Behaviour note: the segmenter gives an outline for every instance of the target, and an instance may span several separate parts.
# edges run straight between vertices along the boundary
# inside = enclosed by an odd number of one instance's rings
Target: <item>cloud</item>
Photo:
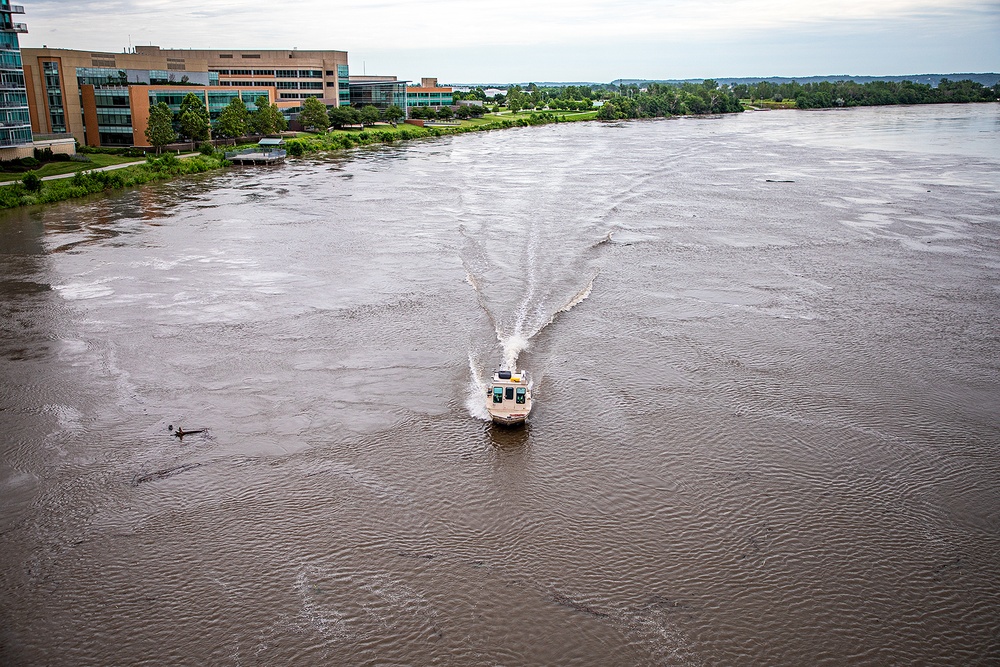
[[[309,0],[273,5],[236,0],[96,0],[83,4],[61,0],[28,0],[25,19],[31,32],[22,38],[22,44],[119,52],[127,44],[155,44],[169,48],[265,48],[334,49],[350,51],[354,70],[359,59],[382,61],[385,53],[406,54],[406,60],[387,68],[396,72],[414,62],[436,58],[436,72],[467,67],[474,61],[493,70],[527,53],[548,54],[534,63],[540,69],[571,72],[574,60],[604,67],[642,63],[644,57],[653,67],[695,55],[706,63],[714,57],[712,51],[731,53],[729,70],[741,68],[761,56],[729,47],[740,44],[786,45],[796,53],[778,53],[790,66],[813,61],[812,51],[829,60],[828,71],[839,71],[837,59],[851,55],[823,45],[839,38],[843,50],[866,39],[891,43],[916,56],[916,44],[907,44],[907,35],[918,35],[937,56],[951,45],[963,52],[960,39],[974,34],[992,43],[1000,43],[1000,2],[977,0],[676,0],[510,0],[500,4],[478,0],[386,0],[373,2]],[[980,69],[994,67],[990,49],[983,49]],[[878,41],[863,49],[867,56],[879,56]],[[461,51],[464,63],[447,61]],[[468,58],[481,51],[484,57]]]

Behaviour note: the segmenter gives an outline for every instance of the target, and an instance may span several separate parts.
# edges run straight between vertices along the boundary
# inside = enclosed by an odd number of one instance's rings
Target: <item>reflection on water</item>
[[[7,664],[582,664],[970,664],[995,662],[1000,572],[1000,431],[997,427],[1000,290],[997,106],[978,105],[877,109],[528,128],[360,150],[268,169],[237,169],[29,211],[6,212],[0,220],[0,560],[0,662]],[[481,379],[505,359],[531,371],[535,406],[523,428],[497,428],[483,420]]]
[[[516,426],[509,427],[495,426],[490,426],[485,429],[488,435],[491,445],[500,452],[507,453],[521,452],[529,443],[529,438],[531,427],[529,423]]]

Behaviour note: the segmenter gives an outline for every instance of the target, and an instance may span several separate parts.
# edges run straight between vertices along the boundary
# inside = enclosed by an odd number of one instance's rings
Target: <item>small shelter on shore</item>
[[[225,158],[236,164],[272,164],[283,162],[287,154],[284,148],[285,142],[283,138],[264,137],[259,140],[257,147],[240,151],[226,152]]]

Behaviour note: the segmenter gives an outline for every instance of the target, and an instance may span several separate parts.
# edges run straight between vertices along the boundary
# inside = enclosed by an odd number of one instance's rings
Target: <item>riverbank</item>
[[[145,162],[110,171],[85,170],[69,177],[37,183],[39,188],[32,192],[22,182],[0,187],[0,210],[38,204],[51,203],[81,197],[100,192],[165,180],[179,176],[206,172],[228,165],[221,153],[216,155],[198,155],[182,161],[172,154],[148,158]]]
[[[171,153],[110,172],[84,170],[64,179],[41,183],[39,190],[31,191],[21,182],[0,187],[0,209],[56,202],[88,195],[222,168],[231,164],[224,159],[222,151],[211,155],[200,155],[180,161]],[[594,120],[596,112],[571,113],[553,112],[513,114],[509,112],[461,122],[454,126],[421,127],[405,124],[394,126],[383,124],[361,130],[336,130],[314,134],[304,133],[286,142],[289,155],[302,156],[327,151],[348,149],[362,146],[457,134],[532,126],[552,123]]]
[[[444,127],[440,126],[422,127],[406,124],[394,126],[381,124],[360,131],[349,131],[337,130],[324,133],[297,137],[286,142],[288,153],[294,156],[300,156],[324,151],[345,149],[367,145],[475,132],[541,125],[553,123],[596,119],[596,112],[580,113],[541,113],[496,115],[464,121],[457,125]]]

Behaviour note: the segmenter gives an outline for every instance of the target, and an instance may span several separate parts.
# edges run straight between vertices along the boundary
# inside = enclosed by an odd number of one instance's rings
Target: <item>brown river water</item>
[[[1000,653],[1000,106],[967,105],[814,112],[760,112],[720,118],[553,125],[422,141],[221,172],[0,216],[0,665],[997,665]],[[500,429],[484,421],[482,379],[506,356],[531,372],[536,405],[524,428]]]

